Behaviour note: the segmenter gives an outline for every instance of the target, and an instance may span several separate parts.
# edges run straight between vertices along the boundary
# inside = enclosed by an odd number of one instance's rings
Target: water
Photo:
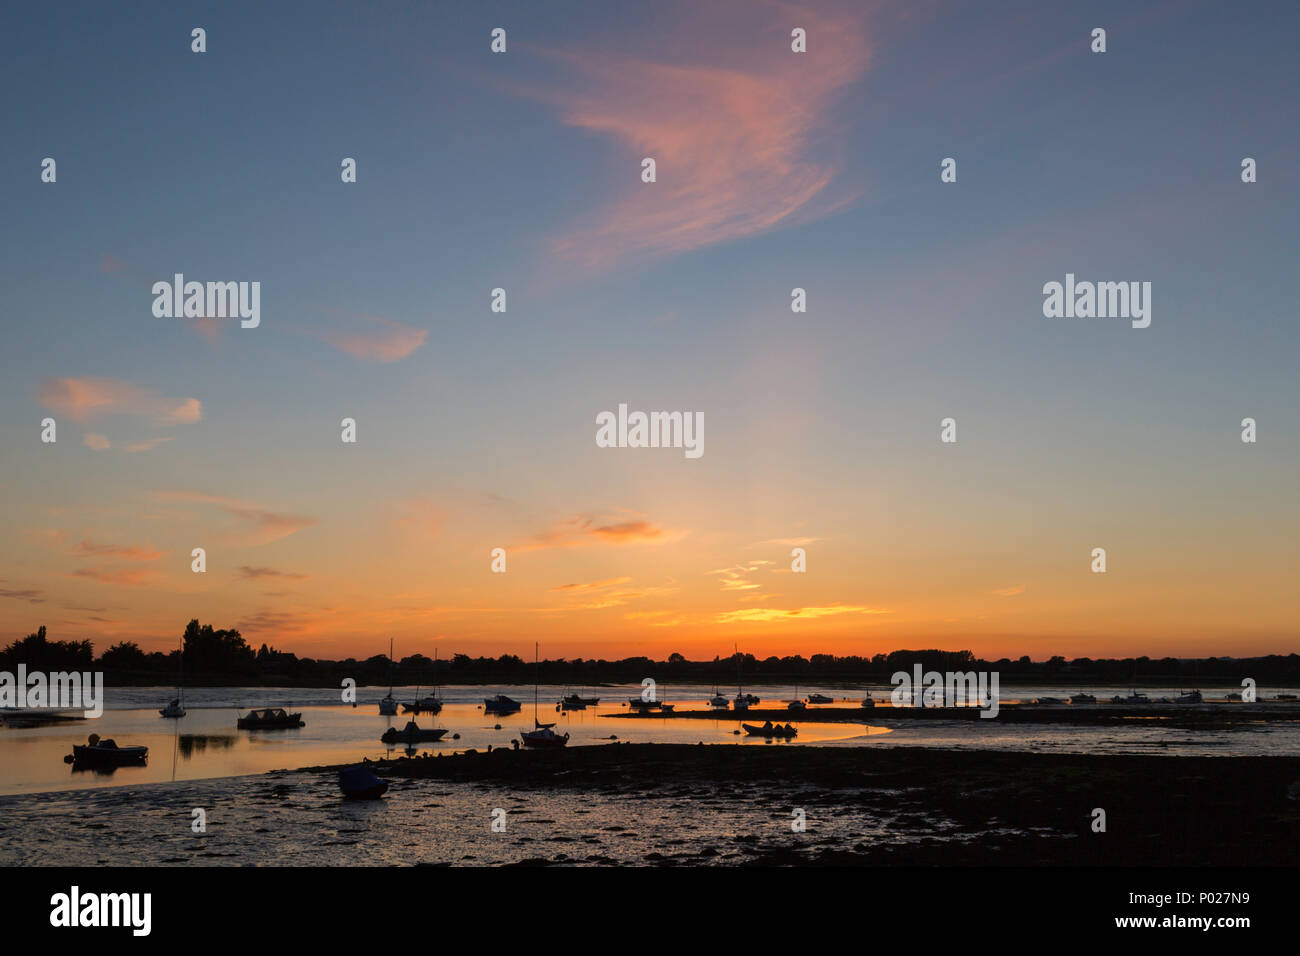
[[[156,710],[174,695],[169,688],[108,688],[105,713],[98,719],[68,721],[33,727],[0,727],[0,794],[34,793],[222,778],[396,756],[404,751],[379,742],[387,727],[401,728],[411,716],[380,717],[376,704],[387,688],[361,688],[357,707],[342,705],[338,689],[268,688],[197,688],[186,691],[187,716],[179,721],[160,718]],[[871,688],[879,706],[863,715],[863,723],[817,722],[815,706],[788,719],[800,729],[797,743],[833,746],[915,746],[1081,753],[1167,753],[1225,755],[1295,754],[1300,748],[1300,729],[1294,721],[1187,730],[1136,720],[1122,727],[1032,723],[1011,724],[995,720],[913,720],[891,716],[887,688]],[[753,746],[786,745],[738,735],[736,719],[624,719],[607,715],[627,712],[626,702],[642,689],[638,685],[584,690],[583,696],[600,696],[601,703],[585,711],[556,713],[554,701],[571,688],[543,687],[539,717],[571,735],[570,746],[603,745],[612,736],[628,742],[737,743]],[[446,704],[440,715],[414,717],[422,727],[446,727],[450,733],[438,744],[417,744],[419,752],[509,747],[521,730],[532,729],[531,688],[456,686],[439,689]],[[92,732],[126,745],[149,746],[149,764],[102,773],[74,769],[62,760]],[[236,715],[254,706],[283,706],[302,713],[306,726],[291,730],[251,731],[235,729]],[[502,690],[526,705],[521,712],[504,718],[483,714],[481,700]],[[682,709],[702,709],[711,687],[668,688],[666,698]],[[1004,690],[1003,703],[1045,696],[1068,697],[1074,690],[1060,687],[1025,687]],[[825,693],[840,705],[861,701],[862,690],[801,686],[798,694]],[[778,705],[796,695],[793,687],[756,687],[764,706]],[[1128,692],[1123,686],[1090,689],[1101,700]],[[1147,688],[1152,699],[1177,694],[1178,688]],[[414,700],[416,687],[395,689],[398,700]],[[1209,691],[1207,701],[1222,697],[1226,691]]]

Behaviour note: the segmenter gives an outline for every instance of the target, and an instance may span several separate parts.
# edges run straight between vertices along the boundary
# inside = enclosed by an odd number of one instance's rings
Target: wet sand
[[[554,751],[499,750],[379,761],[369,764],[392,784],[382,801],[344,801],[337,787],[337,768],[321,767],[242,777],[0,798],[0,865],[91,865],[825,865],[985,866],[990,865],[1294,865],[1300,842],[1300,758],[1046,754],[917,748],[831,748],[782,743],[760,746],[616,743]],[[1107,812],[1107,832],[1091,832],[1092,811],[1099,806]],[[206,811],[207,833],[195,834],[190,827],[196,807]],[[491,828],[497,818],[505,821],[504,833]],[[806,828],[791,828],[801,811]]]
[[[375,769],[396,778],[489,781],[520,788],[590,791],[634,801],[661,787],[684,788],[690,799],[724,799],[741,784],[765,791],[771,800],[821,815],[888,810],[907,841],[872,840],[802,852],[787,845],[756,849],[753,863],[978,865],[997,864],[1072,865],[1293,865],[1300,850],[1300,758],[1183,757],[1043,754],[886,748],[865,752],[776,744],[768,748],[643,744],[555,751],[499,751],[391,761]],[[1092,832],[1094,808],[1106,811],[1106,833]]]

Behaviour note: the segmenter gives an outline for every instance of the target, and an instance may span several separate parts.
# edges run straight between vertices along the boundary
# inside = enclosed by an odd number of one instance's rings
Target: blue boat
[[[339,785],[346,799],[379,799],[389,788],[388,782],[378,777],[364,766],[353,766],[341,770],[339,774]]]

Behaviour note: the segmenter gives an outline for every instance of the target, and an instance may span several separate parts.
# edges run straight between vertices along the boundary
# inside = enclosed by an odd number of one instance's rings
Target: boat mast
[[[540,668],[539,661],[539,642],[535,642],[535,681],[534,712],[535,729],[539,729],[540,725],[537,714],[538,710],[538,692],[539,672]]]
[[[390,636],[390,653],[389,657],[390,661],[390,687],[388,697],[392,698],[393,684],[393,640]]]

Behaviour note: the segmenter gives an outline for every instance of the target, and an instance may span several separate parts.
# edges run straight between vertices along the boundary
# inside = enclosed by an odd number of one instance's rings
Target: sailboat
[[[184,636],[180,640],[180,666],[177,689],[177,697],[171,701],[163,708],[159,710],[160,717],[169,718],[183,718],[186,712],[183,703],[183,662]]]
[[[759,703],[760,699],[754,695],[744,693],[741,683],[741,671],[743,658],[739,653],[737,646],[735,652],[737,659],[737,669],[738,691],[736,696],[733,701],[734,710],[739,711],[747,711],[750,705]]]
[[[726,710],[729,706],[729,701],[727,697],[720,692],[719,686],[716,678],[712,695],[707,702],[711,708],[719,710]]]
[[[424,697],[419,697],[417,688],[417,698],[412,704],[403,704],[403,711],[407,713],[414,713],[418,714],[422,712],[437,714],[442,710],[443,704],[437,693],[437,673],[438,651],[435,647],[434,676],[435,683],[432,693]]]
[[[379,701],[379,714],[385,716],[392,716],[398,714],[398,702],[393,696],[393,643],[390,637],[390,652],[389,656],[390,666],[390,687],[387,696]]]
[[[565,747],[570,738],[569,734],[558,735],[553,731],[554,724],[543,724],[538,719],[538,685],[540,668],[539,655],[539,645],[535,643],[535,682],[534,705],[534,719],[535,729],[531,731],[522,731],[520,735],[524,747],[549,748]]]
[[[788,709],[792,711],[799,711],[806,710],[806,705],[803,699],[799,698],[798,691],[798,686],[796,683],[795,688],[794,699],[787,702]]]

